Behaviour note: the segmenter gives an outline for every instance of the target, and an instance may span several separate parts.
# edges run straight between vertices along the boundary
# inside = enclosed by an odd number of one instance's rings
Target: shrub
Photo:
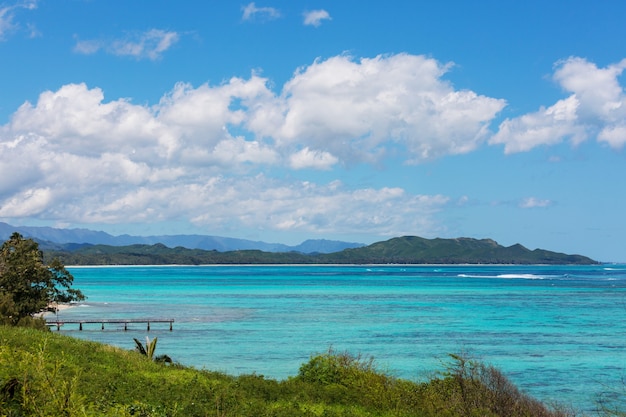
[[[327,353],[314,356],[306,363],[301,366],[299,370],[298,376],[302,381],[315,384],[340,384],[346,386],[354,386],[357,381],[368,375],[376,373],[373,358],[365,360],[360,356],[353,356],[347,352],[341,353],[335,353],[331,348]]]
[[[377,369],[374,359],[370,357],[365,359],[361,355],[355,356],[348,353],[336,353],[331,349],[326,353],[312,357],[309,362],[301,365],[297,379],[315,386],[315,394],[313,398],[331,403],[340,403],[346,405],[356,405],[375,410],[391,412],[395,410],[395,415],[401,415],[401,411],[416,413],[421,407],[421,399],[415,395],[418,391],[419,384],[409,381],[396,379]]]
[[[64,415],[69,417],[85,415],[85,397],[79,394],[79,370],[69,366],[62,358],[52,361],[47,357],[46,345],[42,344],[35,353],[22,351],[14,352],[2,347],[0,351],[0,363],[12,362],[13,372],[8,375],[2,375],[0,382],[0,410],[7,415],[50,416]]]
[[[541,417],[566,417],[575,415],[573,411],[557,410],[551,410],[540,402],[522,392],[503,375],[500,371],[493,367],[467,358],[461,355],[450,355],[452,361],[444,375],[444,380],[434,380],[429,388],[432,396],[443,402],[443,407],[452,415],[456,415],[469,417],[474,416]]]

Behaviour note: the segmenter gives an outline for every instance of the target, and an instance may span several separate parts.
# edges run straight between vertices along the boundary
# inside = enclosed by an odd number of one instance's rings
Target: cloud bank
[[[458,90],[443,77],[453,66],[422,56],[399,54],[357,60],[342,54],[298,69],[279,91],[272,90],[270,80],[253,73],[249,78],[233,78],[219,85],[178,83],[155,104],[141,106],[127,99],[106,100],[103,90],[83,84],[69,84],[41,93],[36,103],[25,102],[0,129],[0,219],[36,218],[73,224],[189,222],[212,232],[237,231],[244,227],[261,231],[296,231],[311,234],[340,233],[390,236],[405,234],[432,236],[442,233],[436,214],[453,202],[449,196],[413,194],[397,187],[349,187],[337,180],[315,181],[315,171],[326,171],[325,178],[357,164],[383,165],[392,158],[410,164],[471,152],[487,144],[504,145],[505,152],[521,152],[570,138],[575,144],[595,134],[598,140],[618,149],[624,145],[624,94],[617,79],[626,61],[601,69],[581,58],[571,58],[555,66],[554,80],[572,95],[536,112],[503,121],[495,134],[489,126],[506,105],[505,100],[487,97],[468,90]],[[530,198],[520,203],[521,208],[550,207],[551,201]],[[288,171],[310,173],[303,176],[284,175]]]

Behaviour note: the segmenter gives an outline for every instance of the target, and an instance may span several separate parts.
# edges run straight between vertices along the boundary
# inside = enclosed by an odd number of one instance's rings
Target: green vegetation
[[[44,263],[43,253],[38,249],[38,244],[31,239],[24,239],[19,233],[15,233],[0,247],[0,324],[39,326],[46,325],[40,321],[33,319],[33,315],[45,310],[52,303],[65,303],[84,299],[84,295],[78,290],[71,288],[73,278],[58,259],[53,259],[48,264]]]
[[[378,263],[420,264],[426,263],[433,264],[593,264],[597,262],[581,255],[570,255],[538,249],[532,251],[519,244],[505,247],[490,239],[484,239],[480,240],[468,238],[446,239],[427,239],[411,236],[390,239],[389,241],[375,243],[366,247],[346,250],[324,256],[327,261],[333,263],[342,263],[349,260],[355,263],[366,263],[373,258]]]
[[[454,355],[448,368],[430,381],[421,383],[398,379],[376,370],[373,360],[331,351],[313,357],[301,367],[297,375],[280,382],[253,374],[236,377],[216,372],[188,368],[177,364],[161,365],[136,352],[32,329],[0,326],[0,415],[9,417],[24,416],[238,416],[407,416],[464,416],[544,416],[549,417],[572,416],[572,412],[551,410],[519,391],[497,370]]]
[[[161,363],[173,363],[172,359],[167,355],[161,355],[155,356],[156,347],[158,339],[155,337],[154,339],[150,340],[148,336],[146,336],[146,342],[145,347],[142,342],[135,338],[134,339],[136,345],[135,350],[149,359]]]
[[[504,247],[489,239],[478,240],[466,238],[452,239],[427,239],[411,236],[406,236],[372,244],[366,247],[350,249],[328,254],[304,254],[296,252],[273,253],[256,250],[249,250],[222,252],[177,247],[169,248],[161,244],[153,245],[135,245],[119,247],[102,245],[84,246],[71,250],[58,250],[50,251],[45,255],[58,258],[68,265],[148,265],[181,264],[195,265],[206,264],[593,264],[597,262],[581,255],[569,255],[538,249],[532,251],[518,244],[508,247]]]
[[[169,248],[162,244],[148,245],[113,246],[102,245],[84,246],[73,251],[47,251],[46,256],[59,258],[67,265],[159,265],[174,264],[189,265],[212,264],[266,264],[311,263],[311,257],[298,253],[275,253],[256,250],[233,251],[229,252],[208,251],[199,249],[189,249],[181,247]]]

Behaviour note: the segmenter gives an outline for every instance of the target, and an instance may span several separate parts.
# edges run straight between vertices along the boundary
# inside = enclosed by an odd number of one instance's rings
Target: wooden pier
[[[105,324],[124,324],[124,331],[128,331],[128,325],[131,324],[142,323],[147,324],[147,331],[151,331],[151,323],[169,323],[169,331],[173,331],[173,325],[174,319],[129,319],[125,320],[119,319],[102,319],[98,320],[50,320],[46,321],[46,324],[51,327],[56,326],[58,332],[63,324],[78,324],[81,332],[84,324],[101,324],[101,330],[105,330]]]

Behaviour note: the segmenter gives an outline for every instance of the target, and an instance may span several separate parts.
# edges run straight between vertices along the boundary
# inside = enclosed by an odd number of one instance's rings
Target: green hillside
[[[304,254],[297,252],[265,252],[257,250],[248,250],[221,252],[178,247],[169,248],[161,244],[124,246],[88,245],[72,248],[45,251],[48,258],[59,258],[65,265],[115,265],[214,264],[393,264],[595,264],[595,260],[579,255],[570,255],[538,249],[530,250],[518,244],[508,247],[504,247],[489,239],[480,240],[467,238],[447,239],[428,239],[412,236],[406,236],[375,243],[365,247],[350,249],[328,254]]]
[[[137,244],[128,246],[88,245],[80,247],[74,250],[49,250],[44,252],[47,258],[58,258],[66,265],[156,265],[179,264],[191,265],[212,264],[270,264],[309,263],[312,259],[306,255],[294,252],[265,252],[258,250],[247,250],[223,252],[182,248],[184,247],[168,248],[162,244],[148,245]]]
[[[329,262],[373,263],[428,264],[592,264],[596,262],[586,257],[578,255],[570,255],[538,249],[532,251],[518,244],[506,248],[489,239],[480,240],[468,238],[446,239],[428,239],[412,236],[392,238],[387,241],[375,243],[366,247],[346,250],[323,256]]]
[[[38,330],[0,326],[0,415],[9,417],[26,416],[106,416],[175,417],[214,416],[218,417],[239,416],[261,417],[336,416],[423,417],[456,416],[515,417],[520,416],[555,417],[574,416],[571,412],[554,411],[519,391],[496,369],[458,357],[452,357],[447,368],[427,382],[414,382],[395,378],[377,370],[373,361],[343,353],[329,352],[317,355],[302,365],[297,375],[282,381],[271,380],[259,375],[230,376],[222,373],[159,363],[139,353]],[[129,339],[129,348],[134,345]]]

